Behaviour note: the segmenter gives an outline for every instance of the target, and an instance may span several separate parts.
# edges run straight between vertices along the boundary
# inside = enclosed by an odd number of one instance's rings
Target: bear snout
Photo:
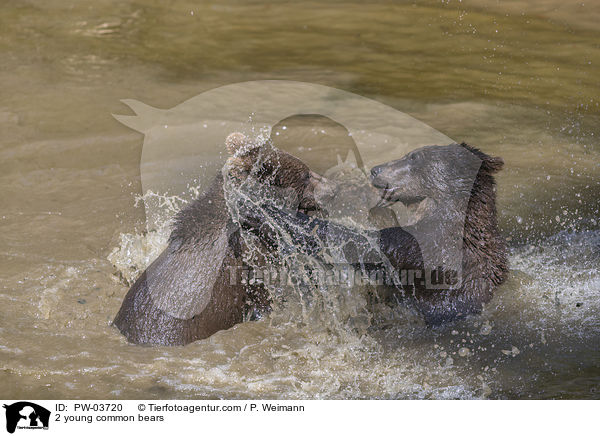
[[[312,193],[314,200],[317,205],[317,208],[321,208],[322,204],[326,202],[331,200],[334,196],[336,191],[336,183],[329,179],[311,171],[310,176],[310,190]]]
[[[373,186],[382,189],[395,189],[402,185],[411,171],[411,165],[405,159],[402,159],[375,166],[371,170],[371,182]]]
[[[371,183],[374,187],[378,188],[383,189],[389,188],[390,183],[387,177],[385,177],[385,172],[384,174],[385,166],[383,165],[372,167],[371,172]]]

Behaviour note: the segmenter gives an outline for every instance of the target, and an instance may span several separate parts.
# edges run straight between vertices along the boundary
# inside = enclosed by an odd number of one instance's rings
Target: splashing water
[[[600,234],[596,232],[569,233],[561,232],[538,243],[512,247],[510,257],[512,276],[481,315],[437,329],[427,329],[419,317],[406,307],[367,303],[366,290],[338,284],[316,283],[310,280],[310,270],[322,267],[319,260],[288,250],[280,250],[278,262],[294,278],[284,286],[270,284],[268,288],[273,298],[273,311],[260,321],[246,323],[189,346],[190,352],[202,357],[187,357],[179,363],[187,369],[163,377],[160,384],[195,397],[216,395],[242,399],[249,395],[260,395],[266,398],[499,398],[524,396],[540,379],[545,381],[546,389],[540,396],[568,395],[561,386],[553,387],[548,375],[571,371],[563,365],[576,355],[589,353],[591,344],[600,336],[599,301]],[[168,236],[168,219],[160,233],[122,235],[120,245],[109,256],[124,278],[137,276],[160,250]],[[243,232],[244,241],[250,248],[247,263],[257,268],[264,266],[255,255],[262,247],[252,234]],[[166,216],[172,216],[182,204],[174,197],[162,203]],[[229,205],[235,205],[242,189],[228,190]],[[238,391],[239,379],[248,391]],[[346,261],[338,251],[336,261]],[[345,223],[358,224],[347,217]],[[164,361],[173,363],[173,355]]]

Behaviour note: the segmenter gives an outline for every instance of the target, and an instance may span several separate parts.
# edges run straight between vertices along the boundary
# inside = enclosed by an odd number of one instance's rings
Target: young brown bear
[[[249,286],[232,279],[235,270],[244,266],[245,247],[238,227],[231,218],[224,192],[224,181],[238,183],[250,177],[256,182],[269,187],[291,190],[298,203],[298,208],[306,212],[317,208],[316,196],[324,195],[329,188],[325,179],[314,173],[300,160],[267,144],[258,146],[247,140],[242,134],[234,133],[227,138],[226,145],[230,156],[222,174],[217,175],[207,191],[177,214],[167,247],[130,288],[114,321],[121,333],[132,343],[154,345],[184,345],[209,336],[243,321],[244,312],[256,307],[263,310],[267,309],[269,298],[266,290],[260,285]]]
[[[503,167],[502,158],[493,157],[465,144],[452,144],[445,146],[426,146],[412,152],[401,159],[374,167],[371,172],[373,185],[382,190],[380,207],[399,201],[405,204],[414,217],[408,226],[387,228],[377,231],[361,231],[299,213],[291,214],[269,203],[262,204],[262,211],[250,207],[242,208],[242,224],[258,235],[265,244],[275,247],[279,242],[281,233],[287,234],[299,251],[323,259],[324,249],[333,248],[342,252],[347,263],[361,270],[380,270],[397,278],[401,272],[417,272],[412,283],[392,282],[394,288],[401,291],[400,296],[411,301],[431,326],[480,312],[483,305],[491,300],[494,289],[504,282],[508,273],[505,243],[497,227],[495,181],[493,175]],[[435,270],[450,274],[450,278],[433,287],[425,279]],[[266,213],[267,218],[257,219]]]

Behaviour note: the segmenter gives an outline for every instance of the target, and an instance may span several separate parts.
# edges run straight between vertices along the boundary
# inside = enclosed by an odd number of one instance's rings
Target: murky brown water
[[[7,0],[0,11],[0,205],[0,365],[0,383],[7,398],[597,398],[600,375],[600,228],[599,224],[600,104],[600,7],[587,2],[548,0],[499,2],[491,1],[378,3],[191,2]],[[426,329],[410,312],[398,310],[397,321],[358,338],[317,328],[302,328],[280,316],[239,326],[183,348],[146,348],[129,345],[110,324],[128,287],[117,278],[118,269],[107,259],[113,249],[124,246],[120,235],[141,235],[145,227],[143,208],[133,208],[135,196],[141,193],[139,162],[143,138],[112,119],[111,113],[128,113],[119,100],[130,97],[166,109],[210,88],[236,82],[266,78],[287,79],[325,84],[374,98],[410,114],[456,140],[469,142],[506,159],[506,169],[498,176],[500,223],[511,244],[511,276],[482,315],[439,330]],[[133,246],[130,257],[141,256],[142,248]]]

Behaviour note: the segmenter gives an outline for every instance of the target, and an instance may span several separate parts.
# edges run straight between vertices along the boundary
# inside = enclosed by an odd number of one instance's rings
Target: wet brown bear
[[[242,224],[258,235],[265,244],[276,246],[282,232],[287,233],[297,250],[322,259],[322,253],[330,247],[342,252],[347,263],[361,270],[383,270],[385,275],[398,277],[401,272],[418,272],[413,283],[390,282],[397,295],[413,303],[428,324],[435,325],[480,312],[483,305],[491,300],[494,291],[506,278],[508,272],[505,244],[497,226],[495,181],[493,175],[503,167],[502,158],[493,157],[465,144],[452,144],[445,146],[428,146],[415,150],[398,160],[374,167],[371,171],[373,185],[381,190],[381,207],[397,202],[403,202],[412,214],[412,220],[404,227],[397,226],[375,231],[361,231],[299,213],[290,213],[267,202],[262,204],[262,211],[252,207],[243,208]],[[425,280],[436,272],[449,275],[450,279],[433,287]]]
[[[232,268],[244,267],[244,247],[239,229],[230,216],[224,192],[224,180],[236,182],[252,177],[259,184],[290,190],[296,196],[298,208],[306,212],[317,208],[316,196],[328,189],[326,180],[314,173],[300,160],[267,144],[260,146],[253,144],[238,132],[227,137],[226,144],[230,156],[222,174],[217,175],[207,191],[177,214],[167,248],[161,254],[144,272],[129,290],[113,323],[129,341],[138,344],[163,345],[184,345],[209,336],[243,321],[245,311],[252,311],[254,306],[264,310],[268,303],[268,295],[262,286],[247,286],[232,278]]]

